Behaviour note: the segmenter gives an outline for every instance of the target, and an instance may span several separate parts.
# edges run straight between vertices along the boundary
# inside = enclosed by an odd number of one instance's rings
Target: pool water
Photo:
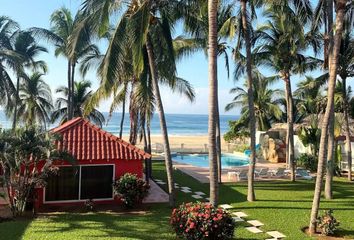
[[[175,156],[173,156],[173,160],[180,163],[188,164],[200,167],[209,167],[209,158],[207,154],[179,154]],[[243,157],[230,154],[222,154],[221,158],[222,168],[234,167],[238,167],[248,165],[249,162],[247,157]]]

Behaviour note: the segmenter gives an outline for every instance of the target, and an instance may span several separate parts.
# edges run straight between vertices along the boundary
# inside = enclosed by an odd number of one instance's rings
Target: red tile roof
[[[62,135],[62,139],[56,143],[59,150],[65,150],[77,158],[77,160],[143,160],[151,157],[151,155],[113,135],[103,130],[86,120],[80,117],[71,120],[52,130],[53,133],[57,133]]]

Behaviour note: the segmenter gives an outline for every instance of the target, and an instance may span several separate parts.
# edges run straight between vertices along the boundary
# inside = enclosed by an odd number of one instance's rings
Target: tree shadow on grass
[[[337,236],[344,236],[348,237],[348,236],[353,238],[354,236],[354,230],[349,230],[341,229],[339,228],[336,233]]]
[[[73,214],[67,213],[63,214],[51,215],[44,224],[47,226],[34,230],[35,234],[39,236],[46,235],[46,236],[53,235],[59,237],[55,239],[65,239],[69,236],[73,239],[110,239],[118,238],[141,239],[149,239],[153,240],[160,239],[174,239],[172,233],[172,229],[169,228],[169,210],[167,206],[150,209],[150,211],[142,215],[116,215],[108,213],[103,213],[81,214],[77,213]]]
[[[26,230],[33,220],[29,219],[17,219],[13,220],[7,221],[0,223],[0,239],[13,240],[19,240],[23,239],[24,234]]]

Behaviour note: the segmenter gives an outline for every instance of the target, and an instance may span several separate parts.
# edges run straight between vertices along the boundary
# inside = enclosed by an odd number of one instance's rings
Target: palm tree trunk
[[[142,125],[142,129],[141,129],[143,136],[144,147],[144,151],[147,152],[148,145],[145,126],[146,124],[146,120]],[[149,161],[151,161],[151,159],[145,159],[145,179],[148,184],[149,182],[150,177],[149,174],[150,173],[149,166]]]
[[[208,131],[209,157],[210,179],[210,203],[215,206],[219,205],[218,204],[218,188],[217,157],[216,135],[217,109],[218,88],[217,71],[217,54],[218,50],[217,35],[217,22],[218,0],[208,0],[208,12],[209,34],[209,40],[208,38],[209,48],[208,60],[209,68],[209,114]]]
[[[291,181],[295,182],[296,178],[295,170],[296,168],[295,164],[294,147],[294,136],[293,115],[294,117],[293,110],[293,105],[294,107],[293,100],[291,87],[290,74],[286,72],[285,82],[286,88],[285,95],[286,93],[287,109],[287,142],[288,147],[287,152],[288,158],[288,162],[290,166],[291,174]]]
[[[329,53],[328,55],[329,45],[329,40],[330,38],[329,33],[332,33],[328,26],[329,25],[328,23],[329,19],[331,19],[331,28],[333,24],[333,21],[333,14],[328,11],[328,0],[322,0],[323,2],[323,10],[321,10],[325,13],[323,15],[324,31],[324,49],[323,47],[324,53],[324,62],[323,67],[326,71],[328,68],[328,61]],[[330,13],[329,15],[332,16],[331,18],[329,18],[328,13]],[[333,37],[332,35],[331,37]],[[333,9],[332,10],[333,12]]]
[[[326,200],[327,199],[332,199],[333,197],[332,186],[334,171],[334,144],[335,140],[334,133],[334,124],[335,118],[334,107],[333,105],[330,114],[330,116],[328,130],[327,159],[326,172],[325,189],[324,191]]]
[[[71,76],[71,62],[69,59],[68,64],[67,74],[68,80],[68,99],[67,112],[67,116],[68,120],[72,119],[72,109],[71,111],[72,105],[72,95],[73,89],[72,91]]]
[[[147,150],[147,151],[150,155],[151,153],[151,134],[150,121],[152,120],[148,119],[147,122],[147,130],[146,128],[147,132],[147,143],[148,141],[147,147],[148,145]]]
[[[309,230],[312,235],[316,232],[316,224],[320,203],[321,191],[323,179],[324,172],[327,143],[327,136],[328,130],[331,111],[334,104],[334,93],[336,81],[337,74],[337,70],[341,41],[346,4],[346,0],[336,0],[337,6],[336,23],[335,27],[336,31],[335,35],[333,45],[332,45],[330,40],[329,55],[329,73],[328,88],[327,105],[322,124],[321,131],[320,146],[318,164],[317,175],[316,180],[316,184],[313,201],[309,226]],[[329,2],[334,3],[330,0]]]
[[[254,176],[256,161],[256,149],[255,145],[256,139],[256,124],[254,104],[253,82],[252,71],[251,41],[250,39],[249,30],[247,24],[247,0],[242,0],[241,3],[242,25],[245,40],[246,48],[246,64],[247,72],[248,102],[249,114],[250,142],[250,148],[251,152],[248,176],[248,189],[247,200],[251,202],[255,201],[254,182]]]
[[[125,106],[126,96],[125,96],[122,103],[122,114],[120,124],[120,128],[119,137],[122,138],[124,124],[125,112]]]
[[[75,87],[74,88],[75,78],[75,69],[76,65],[75,61],[73,61],[71,69],[71,92],[72,90],[71,95],[71,119],[75,117],[75,110],[77,106],[74,105],[76,105],[74,97]]]
[[[328,142],[327,161],[326,170],[325,195],[325,199],[332,199],[332,185],[334,170],[333,162],[334,158],[334,123],[335,119],[334,106],[333,106],[330,112],[330,116],[328,130]],[[325,1],[325,21],[328,25],[324,27],[327,33],[325,41],[325,52],[327,49],[327,55],[325,55],[325,61],[327,58],[327,65],[324,66],[328,68],[329,52],[330,48],[333,44],[333,4],[332,0]]]
[[[14,109],[14,113],[12,129],[15,130],[17,125],[17,109],[19,102],[20,98],[19,100],[19,94],[20,82],[20,78],[21,77],[17,76],[16,89],[15,104]]]
[[[216,138],[217,156],[217,164],[218,178],[218,182],[221,183],[222,183],[222,170],[221,153],[221,139],[220,124],[220,120],[219,109],[217,106],[216,123]],[[218,107],[218,104],[217,105]]]
[[[147,120],[146,130],[147,134],[147,153],[151,154],[151,136],[150,125],[150,121],[151,121],[149,117]],[[149,175],[151,179],[152,177],[152,162],[150,157],[148,164],[149,164]]]
[[[342,78],[343,82],[343,89],[344,107],[344,111],[345,125],[346,145],[346,151],[348,167],[348,180],[351,181],[352,181],[352,156],[350,130],[349,122],[348,105],[346,81],[346,78],[344,77]]]
[[[174,185],[173,172],[173,168],[170,149],[169,142],[167,127],[165,117],[162,101],[159,88],[158,82],[157,69],[156,69],[154,53],[152,47],[149,36],[146,42],[146,47],[148,58],[153,89],[156,100],[157,111],[159,115],[161,131],[163,138],[165,162],[167,175],[168,184],[169,198],[169,203],[170,207],[174,207],[175,203],[175,194]]]
[[[130,94],[129,112],[130,118],[130,129],[129,142],[134,145],[135,145],[137,140],[137,136],[138,132],[137,133],[138,119],[137,112],[135,104],[134,92],[136,81],[134,80],[132,84],[132,88]]]

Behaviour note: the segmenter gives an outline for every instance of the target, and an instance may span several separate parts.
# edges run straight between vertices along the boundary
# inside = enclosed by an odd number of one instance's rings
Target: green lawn
[[[142,215],[126,214],[115,215],[109,213],[77,214],[56,214],[49,217],[38,218],[32,221],[19,220],[0,224],[0,239],[27,239],[31,240],[42,239],[73,239],[77,240],[84,239],[177,239],[168,225],[170,210],[165,203],[146,206],[147,213]],[[270,182],[256,183],[256,194],[258,201],[253,203],[248,203],[246,199],[247,185],[243,183],[222,185],[220,189],[220,203],[228,203],[245,212],[249,215],[249,219],[256,219],[262,221],[265,225],[262,230],[277,230],[287,235],[289,240],[310,239],[301,232],[301,228],[308,224],[312,198],[313,182],[301,181],[294,183],[283,181],[274,181]],[[337,180],[334,185],[334,194],[335,200],[329,201],[322,200],[321,208],[325,209],[330,208],[334,209],[334,214],[341,223],[340,229],[349,239],[354,238],[354,185],[346,182]],[[179,171],[175,171],[175,181],[183,186],[189,186],[195,191],[200,190],[208,193],[208,185],[200,183]],[[268,235],[248,233],[240,224],[236,230],[236,239],[265,239]],[[166,179],[163,162],[154,162],[154,178]],[[189,194],[177,191],[178,202],[194,201]]]

